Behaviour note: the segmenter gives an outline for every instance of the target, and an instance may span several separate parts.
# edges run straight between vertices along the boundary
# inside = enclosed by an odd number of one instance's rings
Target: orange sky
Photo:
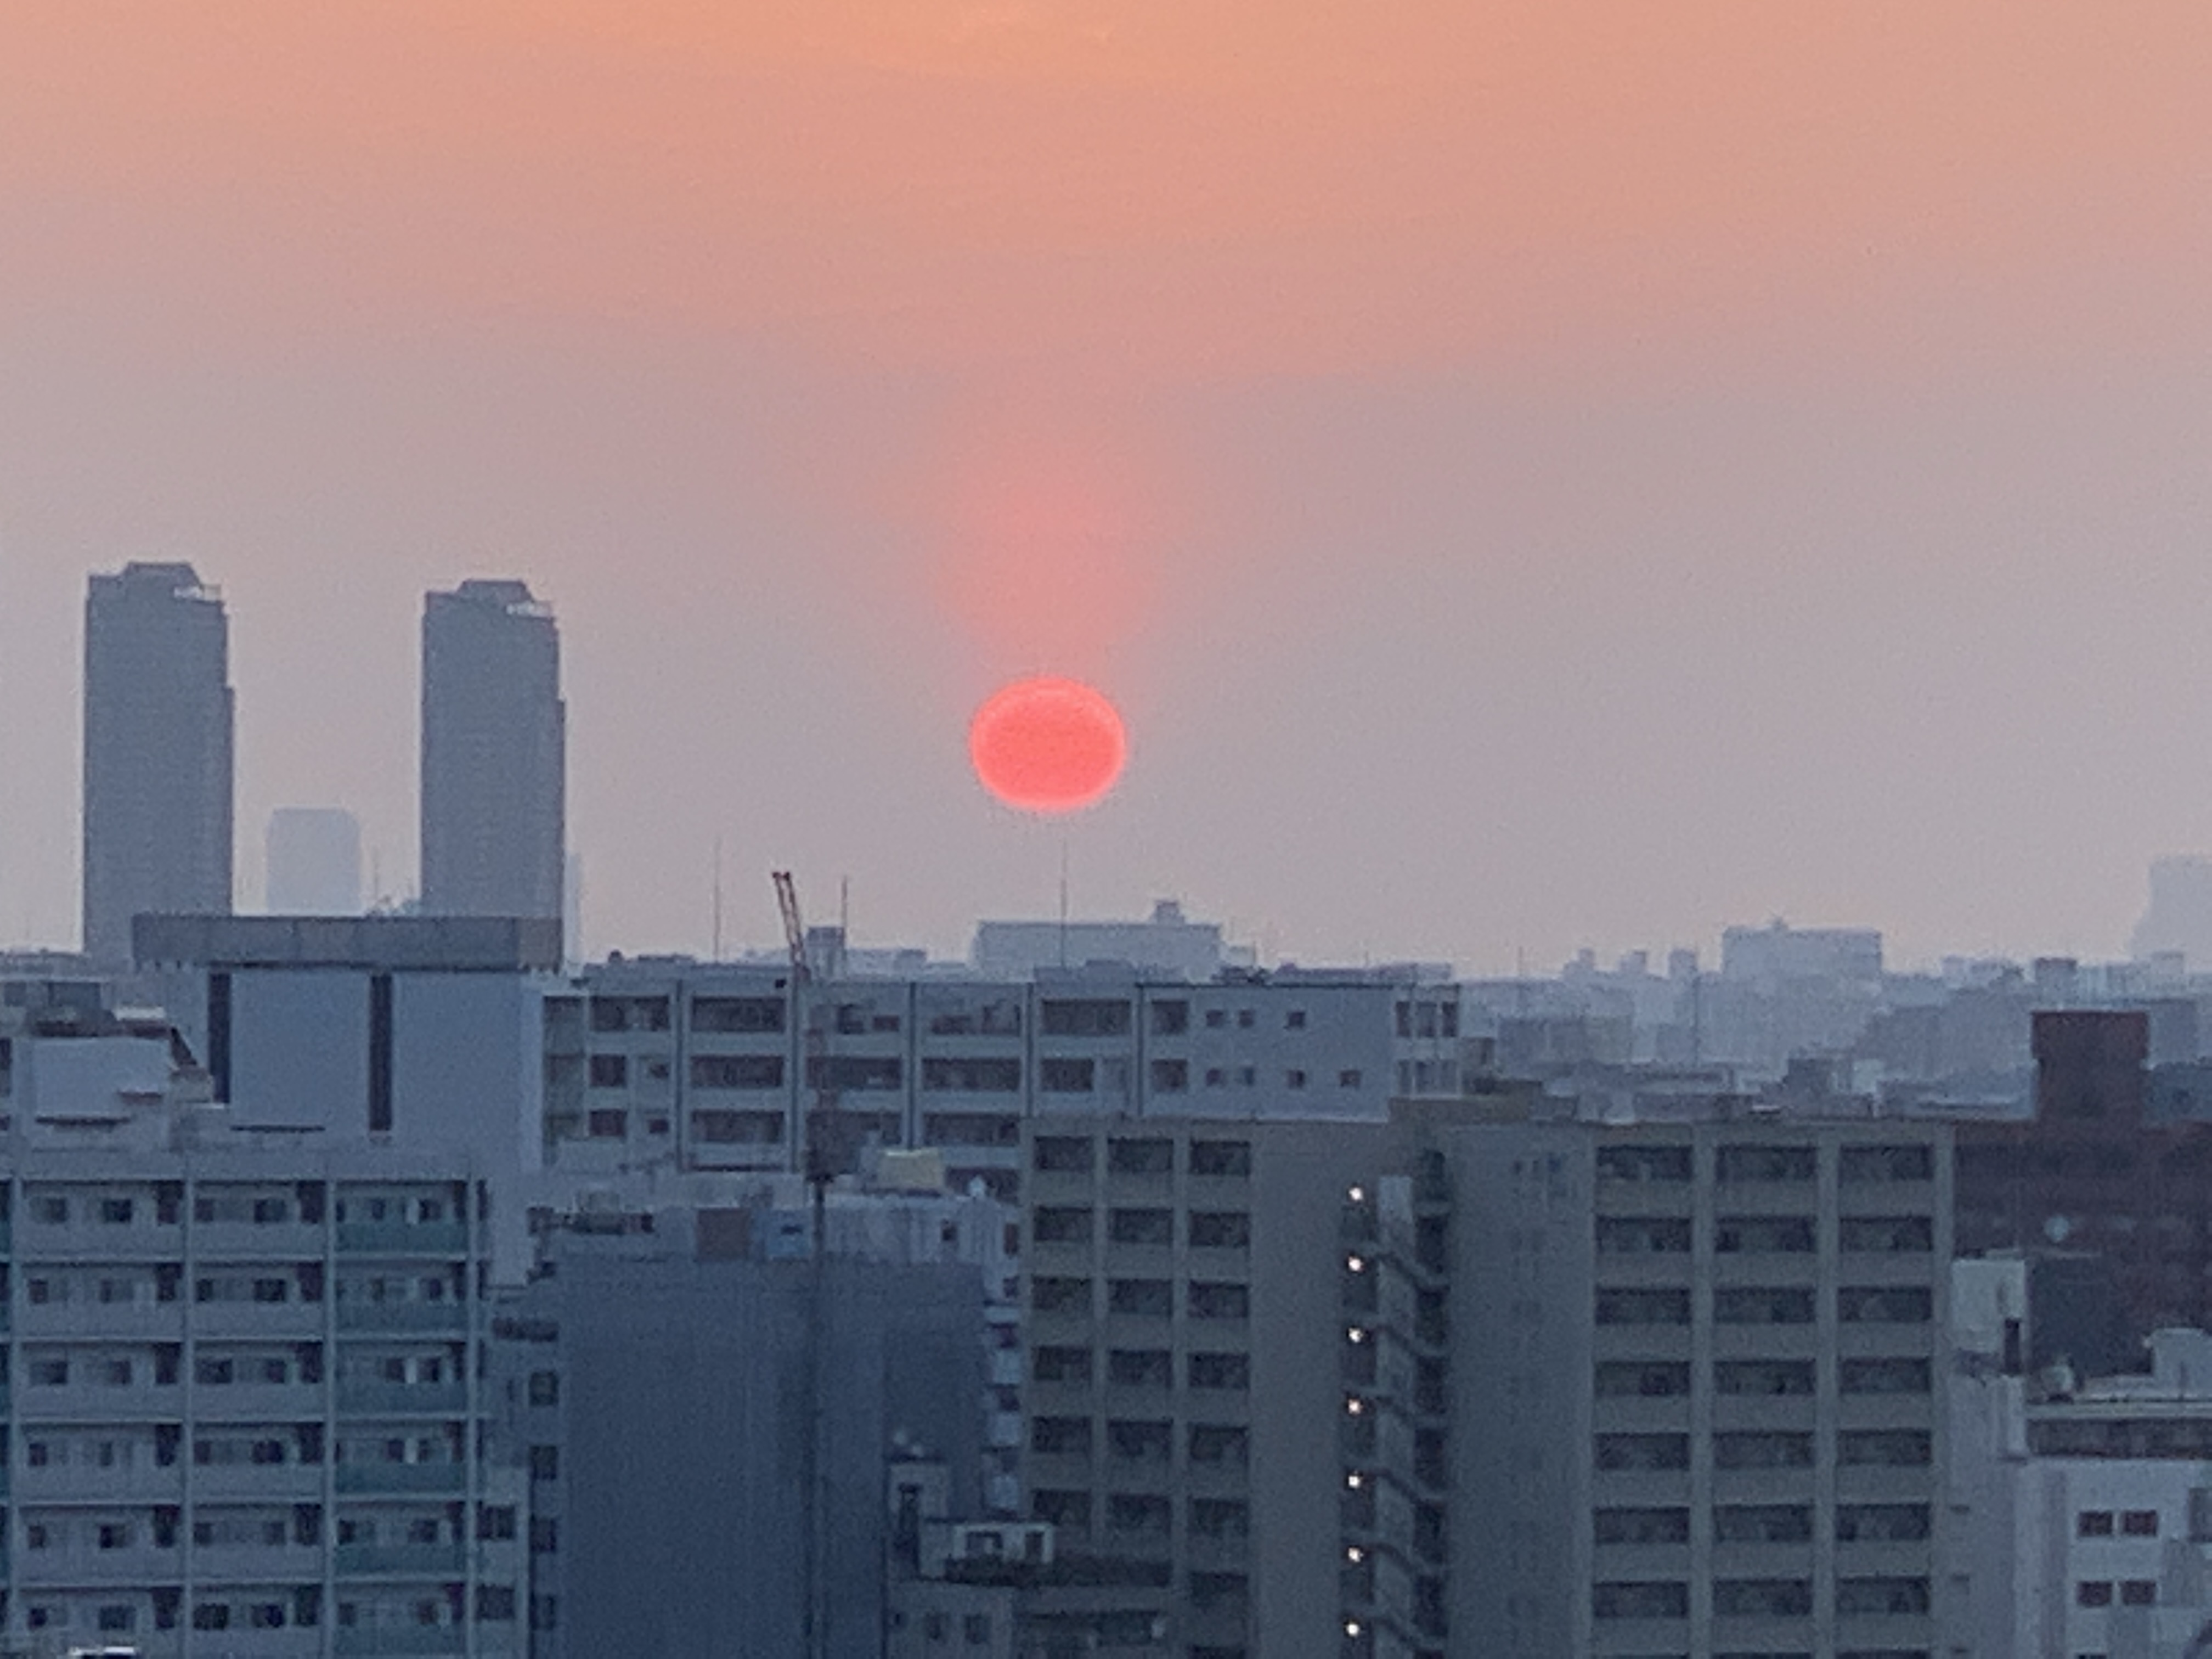
[[[518,0],[478,5],[14,0],[0,28],[0,182],[39,240],[0,267],[24,303],[58,303],[138,258],[161,259],[204,296],[210,323],[248,308],[258,326],[449,309],[665,319],[884,358],[1289,372],[1552,354],[1633,338],[1792,325],[1881,334],[1868,301],[1899,290],[2004,288],[1991,327],[2047,327],[2091,263],[2136,252],[2167,260],[2124,324],[2153,333],[2196,306],[2172,262],[2212,265],[2205,184],[2212,10],[2194,0],[2091,6],[2071,0],[1524,0],[1492,4],[975,0],[766,4]]]
[[[240,702],[242,890],[268,806],[337,801],[362,811],[392,891],[413,866],[414,631],[422,589],[477,573],[527,576],[561,611],[571,702],[573,811],[599,948],[701,948],[706,848],[874,895],[873,929],[953,945],[968,915],[1050,904],[1060,848],[990,814],[960,759],[967,712],[1012,672],[1094,673],[1131,716],[1129,772],[1078,833],[1079,908],[1133,910],[1166,891],[1310,957],[1425,953],[1498,966],[1517,949],[1668,943],[1738,920],[1870,922],[1923,947],[2112,948],[2151,854],[2212,844],[2212,789],[2175,758],[2212,751],[2197,617],[2212,598],[2212,6],[2204,0],[0,0],[0,708],[36,714],[0,725],[0,942],[74,931],[76,636],[84,572],[145,555],[193,558],[231,593]]]

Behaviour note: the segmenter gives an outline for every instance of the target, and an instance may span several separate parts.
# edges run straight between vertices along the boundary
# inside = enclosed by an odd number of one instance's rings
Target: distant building
[[[560,694],[558,635],[553,614],[520,580],[470,580],[453,592],[427,595],[422,631],[421,771],[421,909],[427,915],[562,918],[564,914],[565,710]]]
[[[2130,936],[2130,954],[2140,963],[2164,957],[2179,956],[2197,963],[2212,967],[2212,859],[2200,854],[2165,857],[2154,860],[2150,867],[2148,905]]]
[[[227,667],[227,620],[221,598],[187,563],[131,563],[120,574],[92,575],[87,598],[84,659],[82,936],[85,953],[106,967],[121,967],[130,961],[131,918],[143,913],[224,913],[233,905],[234,700]]]
[[[266,833],[265,909],[273,915],[343,916],[357,914],[362,907],[361,830],[358,820],[349,811],[331,808],[282,807],[271,812]]]
[[[1081,967],[1092,963],[1115,963],[1132,967],[1152,977],[1170,976],[1198,981],[1208,980],[1225,966],[1249,964],[1250,955],[1224,945],[1220,926],[1188,921],[1176,901],[1160,900],[1148,921],[1131,922],[982,921],[977,926],[971,957],[977,973],[996,977],[1025,977],[1041,969]]]

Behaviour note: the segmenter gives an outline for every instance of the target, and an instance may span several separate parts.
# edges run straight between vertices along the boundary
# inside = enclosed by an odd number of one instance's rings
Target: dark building
[[[227,620],[221,599],[187,563],[131,563],[118,574],[91,576],[86,605],[83,746],[82,935],[85,955],[108,968],[129,963],[132,917],[141,913],[226,913],[233,902],[233,693],[227,678]]]
[[[2087,1283],[2092,1258],[2102,1261],[2130,1346],[2160,1326],[2212,1326],[2212,1122],[2158,1120],[2150,1111],[2149,1017],[2142,1010],[2038,1012],[2033,1023],[2037,1071],[2034,1117],[2026,1121],[1963,1123],[1957,1127],[1957,1245],[1963,1255],[2008,1249],[2072,1263],[2063,1277]],[[2051,1346],[2057,1339],[2039,1328],[2033,1359],[2042,1364],[2066,1357]]]
[[[422,634],[421,770],[421,904],[424,913],[443,915],[562,917],[564,872],[565,710],[560,696],[558,634],[552,613],[520,580],[467,580],[457,591],[427,595]]]

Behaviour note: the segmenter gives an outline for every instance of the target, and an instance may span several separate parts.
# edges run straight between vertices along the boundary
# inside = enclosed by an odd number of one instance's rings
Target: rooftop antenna
[[[1064,969],[1068,966],[1069,889],[1070,836],[1065,834],[1062,839],[1059,888],[1058,952],[1060,968]]]
[[[723,838],[718,835],[714,841],[712,890],[712,942],[711,960],[718,963],[723,960]]]

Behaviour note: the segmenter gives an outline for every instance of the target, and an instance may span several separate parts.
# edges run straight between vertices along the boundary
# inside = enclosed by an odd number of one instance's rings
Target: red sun
[[[969,733],[969,756],[978,777],[987,789],[1007,805],[1030,811],[1053,813],[1076,811],[1101,799],[1118,779],[1127,757],[1127,733],[1117,709],[1103,694],[1080,681],[1046,675],[1017,681],[999,689],[975,714]]]

